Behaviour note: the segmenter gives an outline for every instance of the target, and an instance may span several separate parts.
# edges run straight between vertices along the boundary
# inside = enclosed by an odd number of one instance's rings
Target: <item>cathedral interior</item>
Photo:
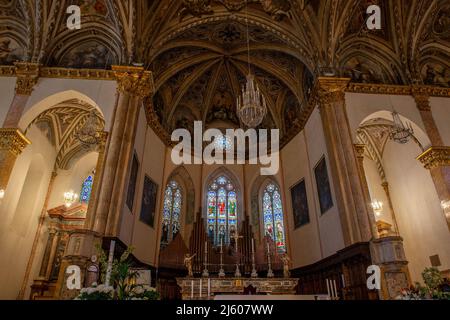
[[[269,278],[282,284],[282,279],[297,279],[289,292],[301,295],[327,294],[329,280],[333,281],[335,294],[341,300],[396,299],[402,289],[422,280],[422,271],[434,266],[448,282],[450,275],[450,1],[446,0],[7,0],[0,0],[0,261],[0,299],[38,300],[72,299],[77,295],[65,285],[68,265],[80,266],[83,286],[89,282],[99,247],[117,256],[132,246],[131,260],[164,299],[186,298],[186,289],[179,279],[187,277],[185,256],[192,257],[188,268],[193,279],[201,278],[206,268],[212,278],[223,272],[226,278]],[[249,72],[263,97],[265,113],[255,129],[279,130],[279,171],[269,176],[260,174],[261,163],[227,164],[175,164],[171,157],[175,144],[171,133],[180,128],[194,135],[195,123],[220,130],[248,128],[237,108]],[[381,289],[371,291],[366,284],[368,266],[379,265],[381,272]],[[381,29],[367,29],[367,8],[373,4],[380,8]],[[68,28],[71,4],[81,9],[81,28]],[[226,151],[230,143],[224,136],[215,143]]]

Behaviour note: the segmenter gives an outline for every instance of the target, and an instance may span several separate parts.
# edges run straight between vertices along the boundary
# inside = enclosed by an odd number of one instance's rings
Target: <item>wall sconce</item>
[[[78,194],[74,193],[75,192],[71,190],[71,191],[64,193],[64,198],[65,206],[68,208],[72,206],[78,199]]]
[[[376,216],[380,217],[383,209],[383,204],[382,202],[375,199],[371,204],[372,207]]]
[[[2,200],[4,198],[5,194],[5,190],[3,189],[1,189],[0,192],[0,200]]]

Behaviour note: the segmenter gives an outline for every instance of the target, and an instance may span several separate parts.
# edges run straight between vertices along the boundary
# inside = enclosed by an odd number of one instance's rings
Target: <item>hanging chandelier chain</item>
[[[248,67],[248,74],[246,78],[246,82],[242,89],[242,96],[237,98],[237,103],[236,107],[238,116],[243,124],[250,128],[254,128],[261,124],[267,113],[267,106],[265,97],[261,92],[254,76],[251,71],[250,50],[249,16],[248,11],[248,0],[246,0],[246,16],[247,38]]]

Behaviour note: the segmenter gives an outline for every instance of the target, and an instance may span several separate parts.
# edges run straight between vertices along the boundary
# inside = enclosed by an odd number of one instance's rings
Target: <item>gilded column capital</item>
[[[122,66],[112,66],[118,86],[118,91],[122,93],[127,93],[143,98],[147,97],[153,94],[155,90],[152,71],[145,71],[143,67]]]
[[[350,82],[349,78],[322,77],[317,78],[316,86],[318,89],[318,98],[322,104],[330,104],[334,102],[341,102],[345,101],[345,92]]]
[[[16,94],[21,95],[30,96],[39,78],[40,66],[39,64],[27,62],[15,62],[15,73],[17,78],[16,83],[16,89],[15,87]]]
[[[433,146],[417,157],[417,159],[423,164],[425,168],[430,170],[439,167],[446,166],[450,166],[450,147],[444,146]]]
[[[8,151],[16,156],[20,155],[23,150],[27,145],[31,144],[31,141],[25,137],[25,136],[19,129],[13,128],[0,128],[0,150],[4,151]]]

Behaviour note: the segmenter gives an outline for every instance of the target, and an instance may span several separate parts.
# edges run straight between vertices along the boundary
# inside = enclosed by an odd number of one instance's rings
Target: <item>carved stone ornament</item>
[[[319,77],[317,82],[319,97],[321,104],[326,105],[337,102],[341,102],[345,101],[345,91],[349,83],[350,79],[346,78]]]
[[[39,76],[40,65],[39,64],[24,62],[15,62],[15,71],[17,79],[16,82],[16,94],[29,96],[32,92],[34,87],[37,83]]]
[[[423,164],[426,169],[432,169],[443,166],[450,166],[450,147],[443,146],[445,147],[431,147],[419,156],[418,156],[417,160],[419,160]]]
[[[181,21],[185,16],[190,14],[191,15],[195,17],[200,17],[204,15],[210,14],[214,13],[210,5],[211,1],[212,0],[183,0],[182,8],[180,12],[179,13],[179,17]]]
[[[118,83],[118,91],[123,93],[127,93],[143,98],[147,97],[153,94],[154,90],[154,85],[152,72],[148,71],[144,71],[143,67],[117,66],[112,66],[112,69],[115,73],[116,79]]]
[[[16,156],[20,155],[23,150],[27,145],[31,144],[31,141],[25,137],[26,136],[17,129],[13,128],[0,128],[0,151],[8,151]]]

